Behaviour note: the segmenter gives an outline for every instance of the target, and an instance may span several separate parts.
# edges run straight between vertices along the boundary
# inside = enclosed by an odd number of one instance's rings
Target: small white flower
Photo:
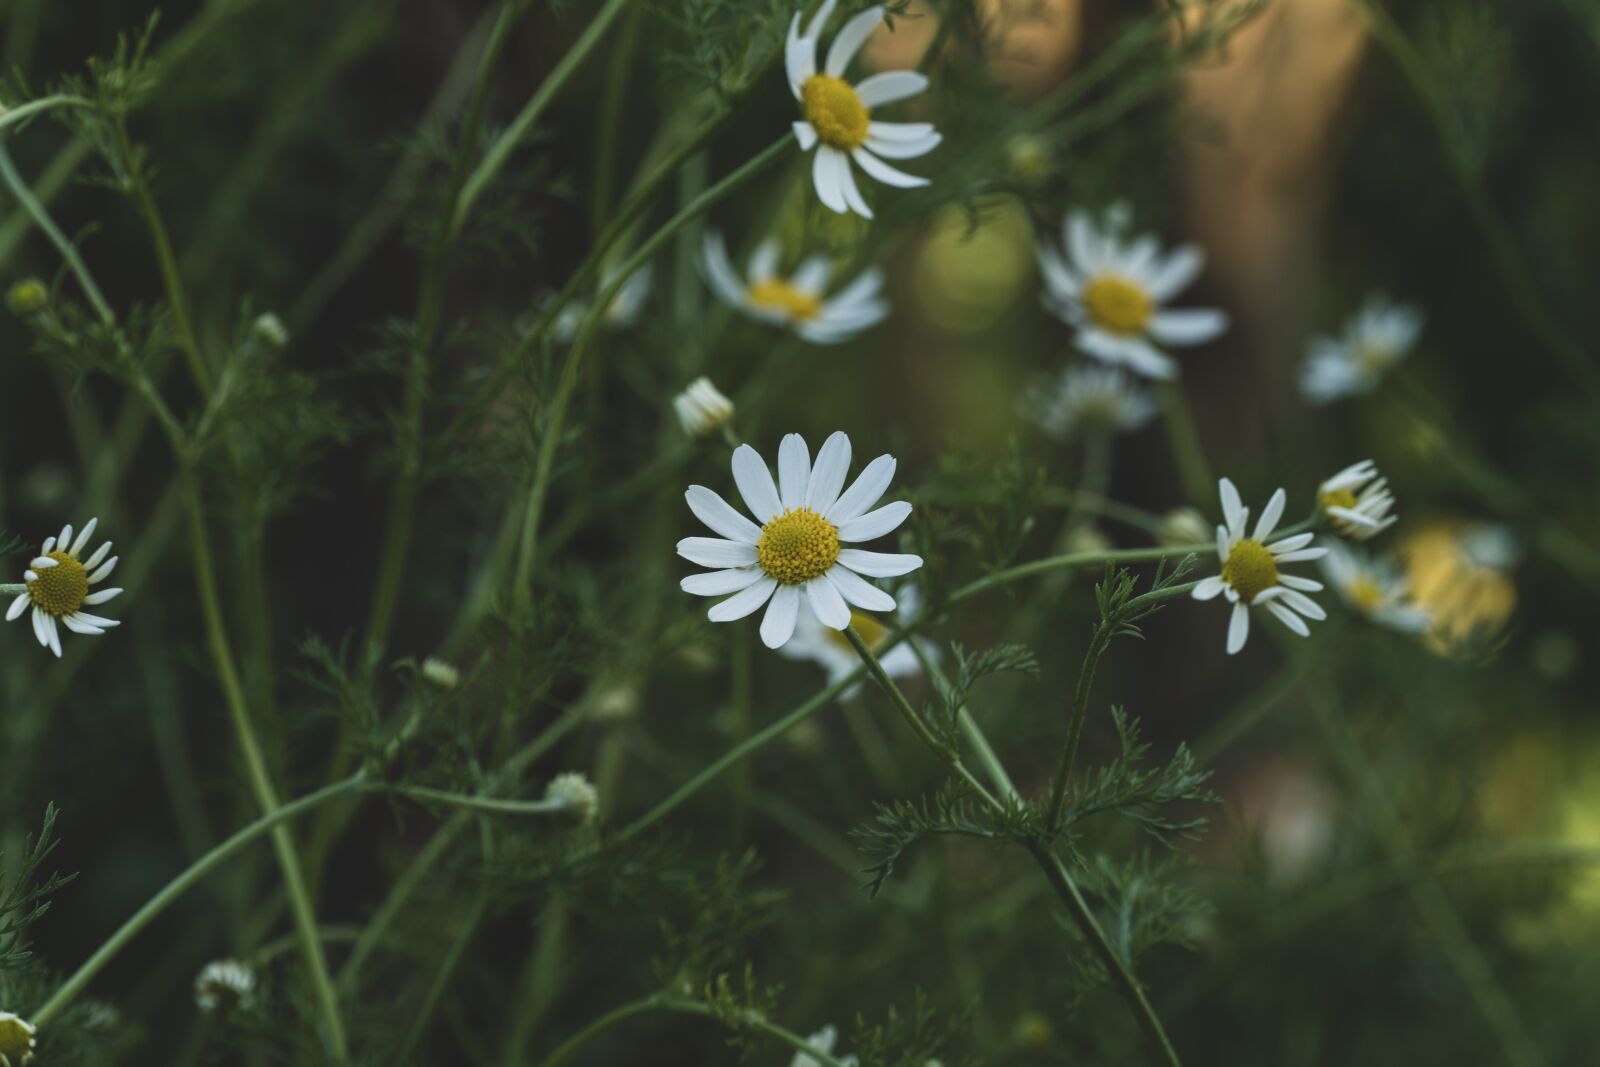
[[[733,402],[718,390],[709,378],[703,376],[698,378],[674,398],[673,404],[676,415],[685,433],[692,437],[704,437],[726,425],[733,417],[735,408]]]
[[[1328,548],[1328,553],[1322,561],[1322,569],[1335,590],[1349,607],[1376,623],[1402,632],[1419,634],[1428,630],[1432,623],[1430,614],[1413,603],[1409,581],[1389,561],[1378,561],[1334,541]]]
[[[1249,632],[1249,606],[1262,605],[1291,631],[1307,637],[1310,631],[1300,616],[1320,621],[1326,618],[1325,611],[1304,593],[1323,590],[1321,582],[1279,572],[1281,564],[1322,558],[1328,549],[1308,547],[1315,534],[1304,533],[1267,542],[1283,514],[1287,493],[1278,488],[1265,507],[1249,537],[1245,536],[1249,509],[1243,506],[1237,488],[1225,477],[1218,483],[1226,525],[1216,527],[1217,551],[1222,564],[1220,575],[1201,580],[1191,594],[1196,600],[1210,600],[1223,593],[1233,605],[1225,650],[1232,656],[1243,648]]]
[[[775,239],[762,240],[751,257],[745,281],[738,278],[720,234],[708,233],[705,239],[703,264],[710,284],[722,301],[756,319],[794,330],[802,338],[816,344],[842,343],[882,320],[889,313],[888,305],[878,297],[884,279],[879,269],[868,269],[829,299],[825,294],[833,269],[826,255],[813,255],[802,261],[790,276],[777,273],[782,249]]]
[[[68,523],[57,537],[48,538],[24,574],[27,589],[15,598],[6,614],[6,621],[15,621],[32,605],[32,622],[36,639],[59,658],[62,653],[57,623],[79,634],[103,634],[106,628],[117,626],[120,622],[84,612],[82,608],[107,602],[122,592],[121,588],[109,588],[90,593],[90,588],[110,576],[119,557],[107,558],[112,542],[103,543],[86,561],[80,557],[98,523],[92,518],[73,541],[73,527]]]
[[[602,318],[602,323],[611,328],[625,328],[637,321],[651,290],[653,271],[651,264],[645,264],[627,278],[617,291]],[[573,297],[559,312],[551,326],[552,335],[560,342],[567,343],[574,339],[588,310],[588,303]],[[616,278],[615,269],[602,273],[600,290],[607,289]]]
[[[1380,476],[1372,460],[1364,460],[1340,471],[1322,483],[1318,490],[1319,508],[1340,535],[1357,540],[1367,540],[1394,524],[1398,517],[1390,514],[1396,500],[1387,487],[1387,480]]]
[[[1319,336],[1310,340],[1300,382],[1302,394],[1311,402],[1322,403],[1371,390],[1393,366],[1409,354],[1424,323],[1424,314],[1415,306],[1395,304],[1380,296],[1372,296],[1346,323],[1340,338]]]
[[[1045,433],[1060,438],[1067,437],[1080,428],[1129,431],[1143,427],[1156,413],[1156,406],[1147,391],[1138,387],[1118,368],[1090,365],[1067,367],[1053,384],[1033,389],[1025,402],[1028,412]]]
[[[831,1057],[838,1038],[838,1033],[835,1026],[828,1024],[807,1037],[807,1046]],[[790,1062],[790,1067],[821,1067],[821,1061],[803,1052],[796,1052]],[[857,1056],[834,1057],[844,1064],[853,1066],[858,1063]]]
[[[12,1012],[0,1010],[0,1067],[23,1067],[32,1060],[35,1043],[36,1027]]]
[[[749,615],[769,602],[759,632],[768,648],[782,648],[793,635],[803,602],[824,626],[840,631],[850,624],[852,606],[878,612],[895,610],[896,599],[860,577],[896,577],[922,566],[920,556],[867,551],[843,545],[874,540],[896,530],[913,510],[909,502],[894,502],[869,511],[887,489],[897,466],[893,456],[883,455],[870,462],[849,489],[842,491],[850,463],[852,447],[846,434],[835,431],[819,450],[814,468],[804,439],[789,433],[780,443],[777,482],[762,458],[750,445],[741,445],[732,456],[732,472],[743,501],[761,525],[751,521],[709,488],[692,484],[685,494],[690,508],[720,538],[690,537],[678,542],[677,553],[694,564],[718,569],[684,578],[680,584],[687,593],[708,597],[735,594],[709,608],[708,617],[714,622],[729,622]]]
[[[252,1005],[256,981],[254,972],[247,964],[231,959],[212,961],[202,969],[195,979],[194,994],[197,1006],[203,1011],[246,1009]]]
[[[822,625],[811,612],[801,613],[793,637],[780,651],[786,658],[816,662],[824,669],[829,686],[836,683],[861,666],[861,661],[853,646],[842,632]],[[879,656],[880,663],[891,678],[911,677],[921,673],[921,661],[911,645],[914,641],[930,659],[937,659],[937,647],[921,637],[913,637]],[[852,609],[850,613],[850,623],[868,647],[877,653],[891,632],[891,627],[872,614]],[[895,623],[901,626],[916,618],[920,610],[920,591],[914,586],[906,586],[899,591]],[[859,691],[859,683],[841,693],[842,698],[849,699]]]
[[[1144,376],[1166,380],[1176,376],[1176,363],[1160,349],[1160,345],[1195,346],[1213,340],[1227,329],[1228,315],[1216,309],[1167,310],[1162,306],[1195,280],[1204,263],[1204,254],[1196,245],[1183,245],[1164,255],[1156,238],[1147,235],[1125,241],[1126,210],[1119,204],[1098,225],[1085,211],[1073,211],[1062,226],[1065,256],[1050,247],[1039,247],[1038,256],[1045,283],[1045,307],[1078,330],[1078,345],[1084,352],[1101,360],[1124,365]]]
[[[289,331],[279,316],[275,313],[267,312],[258,316],[252,325],[256,335],[274,348],[282,349],[288,345],[290,340]]]
[[[433,683],[447,689],[455,689],[460,683],[460,672],[455,666],[443,660],[433,657],[427,657],[421,665],[420,672],[423,677]]]
[[[908,159],[921,156],[937,147],[943,138],[929,122],[899,123],[873,120],[870,110],[919,94],[927,88],[928,78],[912,70],[880,72],[852,85],[842,77],[848,65],[885,16],[883,6],[870,7],[848,21],[833,40],[820,73],[817,67],[817,52],[821,34],[836,6],[838,0],[826,0],[801,35],[799,11],[795,13],[789,29],[785,52],[788,80],[794,97],[801,105],[804,118],[792,124],[802,153],[814,149],[813,182],[820,201],[835,213],[853,212],[867,219],[874,217],[856,183],[851,161],[880,183],[903,188],[927,185],[928,179],[903,173],[879,158]]]
[[[558,775],[548,783],[545,795],[547,799],[560,801],[570,813],[574,822],[581,826],[586,826],[593,822],[599,811],[600,801],[599,792],[586,776],[580,773],[570,772]]]

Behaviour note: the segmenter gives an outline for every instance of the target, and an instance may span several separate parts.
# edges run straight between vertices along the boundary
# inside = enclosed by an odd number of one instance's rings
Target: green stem
[[[12,125],[21,123],[35,116],[60,107],[73,107],[93,110],[95,104],[87,99],[68,94],[57,94],[42,98],[8,109],[0,108],[0,133]]]
[[[1213,498],[1216,484],[1212,478],[1189,406],[1180,382],[1170,381],[1161,384],[1158,390],[1162,407],[1170,447],[1179,476],[1191,504],[1203,507]]]
[[[523,800],[503,799],[479,795],[470,795],[417,786],[394,786],[390,791],[422,802],[437,803],[483,813],[514,815],[541,815],[558,814],[567,810],[570,806],[563,798],[550,798],[539,800]]]
[[[77,279],[101,323],[109,328],[115,325],[116,317],[71,240],[56,226],[43,205],[17,171],[4,144],[0,140],[0,176],[26,213],[56,247]]]
[[[209,873],[264,834],[275,833],[286,822],[336,798],[360,790],[364,784],[364,774],[358,774],[278,807],[237,832],[197,860],[171,881],[134,914],[78,968],[30,1018],[35,1025],[44,1025],[73,1001],[96,975],[142,930],[162,912]]]
[[[555,1049],[540,1062],[538,1067],[556,1067],[567,1060],[573,1052],[593,1038],[616,1024],[638,1015],[656,1011],[674,1012],[716,1018],[734,1027],[748,1027],[778,1040],[798,1052],[827,1067],[845,1067],[844,1062],[810,1045],[804,1038],[753,1013],[746,1013],[736,1022],[727,1019],[702,1002],[658,994],[614,1009],[590,1023]]]

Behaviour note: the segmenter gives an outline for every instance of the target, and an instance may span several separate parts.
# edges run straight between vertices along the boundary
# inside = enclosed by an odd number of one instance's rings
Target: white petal
[[[807,27],[805,36],[814,39],[818,38],[829,20],[839,0],[825,0]]]
[[[1324,547],[1316,547],[1302,550],[1275,555],[1275,561],[1280,564],[1294,562],[1319,559],[1326,555],[1328,550]]]
[[[1287,628],[1301,636],[1310,636],[1309,628],[1301,618],[1276,601],[1266,605],[1268,611]]]
[[[724,240],[720,233],[708,232],[703,241],[701,264],[711,287],[723,301],[736,308],[743,307],[745,303],[745,285],[738,277],[729,258]]]
[[[801,12],[796,10],[792,18],[786,35],[785,46],[785,58],[786,74],[793,94],[797,100],[801,99],[801,89],[804,81],[814,73],[814,43],[806,40],[799,32]],[[803,59],[808,49],[813,57],[808,69]]]
[[[852,151],[851,156],[855,161],[868,175],[885,184],[902,188],[911,188],[929,185],[929,179],[907,174],[885,163],[863,147],[858,147]]]
[[[884,536],[899,527],[911,513],[912,505],[908,502],[901,501],[891,503],[840,525],[838,535],[841,542],[865,542]]]
[[[90,625],[108,628],[120,625],[119,620],[112,620],[87,613],[80,610],[73,613],[71,617],[79,621]]]
[[[808,152],[817,144],[819,137],[814,127],[808,121],[798,120],[791,125],[801,152]]]
[[[851,211],[863,218],[870,219],[874,217],[872,210],[865,200],[856,181],[853,171],[849,164],[848,158],[841,155],[842,162],[839,176],[840,188],[847,205]]]
[[[776,485],[765,462],[756,450],[747,444],[742,444],[734,452],[732,458],[732,471],[736,484],[745,503],[752,514],[762,521],[768,521],[782,511]]]
[[[69,545],[71,541],[73,530],[71,523],[64,526],[56,541],[61,551],[65,551]]]
[[[82,563],[86,570],[91,570],[97,566],[105,557],[109,552],[114,543],[108,541],[102,544],[91,557]]]
[[[842,75],[852,59],[885,16],[882,6],[874,6],[855,16],[844,25],[836,36],[828,52],[824,68],[825,72],[836,77]]]
[[[896,577],[920,568],[924,562],[921,556],[912,554],[886,553],[857,549],[841,549],[837,563],[858,573],[872,577]]]
[[[1295,575],[1279,574],[1279,582],[1291,589],[1309,592],[1319,591],[1324,588],[1323,583]]]
[[[41,547],[41,554],[46,554],[53,550],[56,543],[56,539],[54,536],[47,538]]]
[[[896,603],[893,597],[846,568],[836,565],[827,572],[825,579],[831,582],[846,601],[869,611],[891,611],[895,609]]]
[[[873,268],[864,271],[846,287],[838,292],[829,300],[828,305],[832,307],[842,304],[846,305],[869,300],[875,296],[883,284],[883,275],[880,270]]]
[[[825,290],[832,275],[832,267],[829,256],[818,254],[806,258],[796,268],[789,280],[791,285],[800,290],[814,294],[820,294]]]
[[[1165,302],[1189,285],[1198,275],[1204,264],[1204,254],[1196,245],[1185,245],[1174,250],[1163,263],[1152,271],[1147,282],[1151,295],[1159,302]]]
[[[1079,210],[1071,213],[1065,221],[1063,228],[1064,243],[1075,267],[1081,272],[1097,271],[1103,265],[1102,244],[1094,224],[1087,212]]]
[[[1211,576],[1200,581],[1191,592],[1192,597],[1197,600],[1206,601],[1214,598],[1222,593],[1226,587],[1226,582],[1219,576]]]
[[[36,638],[43,647],[49,648],[49,637],[44,627],[45,621],[48,617],[40,608],[35,607],[31,616],[31,621]]]
[[[850,623],[850,610],[836,586],[826,578],[810,581],[805,584],[805,590],[812,612],[823,625],[835,630],[844,630]]]
[[[928,87],[929,81],[925,75],[912,71],[900,70],[879,73],[866,78],[853,86],[862,103],[869,108],[873,108],[908,98],[922,92]]]
[[[125,590],[114,587],[95,592],[85,597],[83,603],[92,606],[107,602],[120,594]]]
[[[738,512],[714,491],[700,485],[692,485],[686,490],[685,497],[692,512],[713,531],[729,539],[748,543],[753,545],[759,541],[761,534],[760,528]]]
[[[55,567],[59,565],[57,560],[47,556],[41,556],[30,561],[29,567],[36,571],[47,570]]]
[[[886,454],[876,458],[866,466],[848,490],[842,494],[824,516],[836,525],[862,515],[877,502],[888,488],[896,469],[895,457]]]
[[[1059,297],[1076,299],[1081,294],[1081,282],[1058,253],[1049,247],[1041,246],[1036,249],[1036,257],[1042,274],[1049,289]]]
[[[841,169],[849,167],[847,158],[829,145],[819,145],[814,154],[813,169],[813,181],[819,200],[829,209],[840,214],[846,213],[848,208],[841,185]]]
[[[719,568],[742,567],[757,563],[757,547],[750,543],[705,537],[688,537],[679,541],[676,547],[677,553],[686,560],[701,566]]]
[[[82,621],[74,615],[68,615],[61,618],[61,623],[68,629],[76,633],[88,635],[96,635],[103,634],[106,630]]]
[[[1289,552],[1302,548],[1310,543],[1316,535],[1312,532],[1308,532],[1279,539],[1266,547],[1274,553]]]
[[[1280,598],[1284,605],[1311,619],[1321,621],[1327,618],[1325,610],[1314,601],[1302,593],[1290,588],[1285,588]]]
[[[1260,542],[1265,540],[1272,532],[1281,518],[1286,505],[1286,491],[1280,487],[1273,495],[1259,516],[1252,537],[1256,541]]]
[[[799,587],[785,584],[777,589],[768,605],[760,627],[761,639],[768,648],[777,649],[786,644],[794,632],[801,599]]]
[[[1153,316],[1148,327],[1151,336],[1165,344],[1182,345],[1198,345],[1206,343],[1221,335],[1227,328],[1230,319],[1223,311],[1211,309],[1162,310]]]
[[[1243,648],[1247,640],[1249,628],[1249,610],[1243,603],[1238,603],[1233,607],[1228,630],[1226,648],[1227,654],[1231,655],[1235,654]]]
[[[801,435],[790,433],[783,438],[778,453],[778,475],[781,504],[785,509],[802,507],[805,503],[805,496],[811,468],[808,449]]]
[[[53,617],[45,615],[42,622],[49,648],[58,659],[62,657],[62,651],[57,624]]]
[[[836,502],[848,471],[851,458],[851,448],[848,436],[843,431],[834,431],[820,449],[808,482],[805,500],[805,506],[821,515],[826,515]]]
[[[1218,558],[1226,561],[1232,546],[1232,539],[1229,531],[1225,526],[1219,525],[1216,529],[1216,541]]]
[[[731,597],[712,606],[707,613],[708,619],[713,622],[727,622],[746,617],[761,607],[767,600],[778,585],[777,581],[769,577],[764,578]]]
[[[1242,500],[1236,486],[1225,476],[1219,482],[1219,494],[1227,527],[1231,533],[1242,532],[1248,513],[1242,504]]]
[[[928,122],[906,123],[871,121],[869,125],[869,136],[874,136],[882,140],[904,143],[921,141],[936,133],[933,124]]]
[[[16,597],[10,606],[5,617],[7,622],[13,621],[20,617],[27,607],[31,599],[29,594],[25,591]]]
[[[758,581],[764,576],[760,569],[753,566],[712,571],[688,576],[681,580],[680,587],[685,592],[700,596],[723,596],[746,588]]]
[[[37,581],[39,577],[38,573],[29,568],[24,573],[25,582],[31,583]]]
[[[97,525],[98,520],[97,517],[90,519],[80,532],[68,553],[76,558],[85,547]]]
[[[90,585],[97,583],[110,575],[113,571],[120,558],[113,556],[98,568],[88,575],[87,581]]]
[[[777,239],[769,237],[759,242],[752,253],[747,269],[747,276],[752,283],[767,280],[775,276],[781,259],[782,247]]]

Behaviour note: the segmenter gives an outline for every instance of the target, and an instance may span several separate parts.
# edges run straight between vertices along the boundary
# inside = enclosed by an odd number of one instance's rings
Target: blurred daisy
[[[611,328],[624,328],[633,324],[639,317],[650,292],[653,274],[651,265],[645,264],[627,278],[613,297],[602,318],[602,324]],[[561,309],[551,327],[552,333],[557,340],[566,343],[574,339],[588,311],[588,303],[574,297]],[[615,280],[616,271],[604,272],[599,288],[603,292]]]
[[[575,772],[568,772],[557,775],[548,783],[545,795],[548,800],[558,801],[578,826],[586,826],[592,823],[599,812],[600,798],[598,790],[585,775]]]
[[[780,443],[776,483],[763,458],[747,444],[734,451],[731,470],[744,502],[761,526],[745,517],[712,490],[693,484],[685,494],[691,510],[721,538],[691,537],[678,542],[677,553],[694,564],[718,569],[682,579],[681,588],[700,597],[735,594],[709,608],[708,617],[714,622],[734,621],[768,605],[759,630],[768,648],[782,648],[793,635],[803,605],[830,629],[843,630],[851,621],[851,606],[878,612],[895,610],[896,599],[860,577],[895,577],[922,566],[920,556],[869,551],[842,546],[877,539],[897,529],[913,510],[909,502],[894,502],[869,511],[889,486],[897,463],[886,454],[871,461],[849,488],[841,493],[851,460],[851,445],[844,432],[835,432],[824,442],[813,467],[806,444],[799,434],[788,434]]]
[[[36,1027],[12,1012],[0,1010],[0,1063],[7,1067],[21,1067],[32,1060],[35,1043]]]
[[[726,425],[732,418],[735,410],[733,402],[716,388],[709,378],[703,376],[698,378],[674,398],[673,403],[675,413],[684,432],[691,437],[704,437]]]
[[[427,680],[443,688],[454,689],[459,685],[461,678],[459,669],[447,661],[434,657],[427,657],[420,666],[420,674]]]
[[[256,981],[253,970],[246,964],[231,958],[208,963],[196,977],[194,988],[195,1002],[201,1010],[208,1013],[221,1009],[225,1011],[250,1007],[253,1000]]]
[[[1318,581],[1280,573],[1281,564],[1322,558],[1328,549],[1308,547],[1315,534],[1304,533],[1267,542],[1283,514],[1287,496],[1281,488],[1271,497],[1250,534],[1245,536],[1249,509],[1244,507],[1234,483],[1224,477],[1218,484],[1226,525],[1216,527],[1217,550],[1222,563],[1220,575],[1201,580],[1191,594],[1198,600],[1210,600],[1223,593],[1233,605],[1227,637],[1226,652],[1232,656],[1243,648],[1249,632],[1249,606],[1263,606],[1290,630],[1304,637],[1310,633],[1302,617],[1321,621],[1327,613],[1304,593],[1320,591],[1324,586]]]
[[[756,319],[789,328],[808,341],[818,344],[833,344],[847,340],[887,317],[888,305],[878,297],[883,275],[876,269],[868,269],[831,298],[824,297],[833,269],[826,255],[814,255],[803,260],[790,277],[779,275],[780,244],[770,237],[758,245],[749,262],[746,279],[741,280],[734,269],[720,234],[710,233],[705,240],[703,263],[711,286],[726,303]]]
[[[1319,509],[1340,535],[1357,540],[1367,540],[1395,523],[1398,517],[1390,514],[1396,500],[1387,487],[1387,480],[1380,476],[1372,460],[1364,460],[1340,471],[1322,483],[1318,490]]]
[[[831,1057],[838,1038],[837,1028],[830,1023],[807,1037],[807,1046]],[[790,1067],[821,1067],[821,1061],[803,1052],[796,1052],[790,1062]],[[859,1062],[855,1055],[834,1057],[839,1062],[853,1067]]]
[[[1143,427],[1156,413],[1156,406],[1146,390],[1139,388],[1119,369],[1112,367],[1074,365],[1066,368],[1052,384],[1035,388],[1025,400],[1025,410],[1045,433],[1060,438],[1067,437],[1079,429],[1129,431]]]
[[[1167,310],[1162,307],[1195,279],[1202,267],[1205,254],[1195,245],[1184,245],[1164,255],[1156,238],[1147,235],[1125,242],[1126,208],[1120,205],[1110,211],[1098,226],[1084,210],[1071,213],[1062,227],[1065,255],[1042,245],[1037,252],[1046,287],[1045,304],[1050,311],[1078,330],[1078,346],[1086,353],[1107,362],[1123,364],[1141,375],[1165,380],[1176,376],[1176,363],[1158,348],[1162,345],[1190,346],[1206,343],[1223,333],[1229,321],[1225,313],[1214,309]]]
[[[106,558],[112,546],[110,542],[103,543],[86,561],[80,558],[96,527],[97,519],[91,519],[73,541],[73,526],[65,525],[58,537],[48,538],[25,572],[26,589],[15,598],[6,615],[6,621],[14,621],[32,606],[32,623],[36,638],[59,658],[62,653],[57,623],[79,634],[102,634],[107,628],[119,625],[117,621],[84,612],[81,608],[105,603],[123,592],[121,588],[108,588],[91,593],[90,588],[110,575],[118,562],[118,557]]]
[[[1417,307],[1392,303],[1382,296],[1372,296],[1346,323],[1339,338],[1320,336],[1310,340],[1300,382],[1302,394],[1313,403],[1323,403],[1372,389],[1390,368],[1410,353],[1424,322],[1423,313]]]
[[[1347,606],[1376,623],[1407,633],[1424,633],[1431,627],[1431,614],[1413,604],[1409,581],[1390,563],[1373,559],[1335,541],[1328,546],[1328,551],[1322,562],[1322,569],[1335,590]]]
[[[853,212],[867,219],[874,217],[856,183],[851,161],[880,183],[905,188],[927,185],[928,179],[903,173],[879,158],[908,159],[921,156],[937,147],[942,138],[930,123],[897,123],[872,120],[871,109],[919,94],[927,88],[928,78],[912,70],[879,72],[853,85],[842,78],[847,66],[885,16],[883,6],[870,7],[847,22],[833,40],[820,73],[817,68],[817,52],[822,31],[836,7],[837,0],[827,0],[800,34],[801,13],[796,11],[789,29],[785,53],[788,82],[805,118],[792,125],[802,152],[814,151],[813,182],[820,201],[835,213]]]
[[[853,646],[841,631],[824,626],[810,613],[802,613],[793,637],[781,650],[781,654],[791,659],[812,661],[824,668],[829,686],[838,682],[861,666],[861,661]],[[878,654],[895,627],[904,625],[917,617],[920,610],[920,592],[914,585],[902,588],[897,596],[898,606],[892,626],[874,615],[853,608],[850,613],[850,624],[874,653]],[[879,655],[880,663],[891,678],[911,677],[921,673],[921,662],[910,642],[916,642],[926,657],[937,658],[936,646],[924,638],[914,637]],[[848,699],[859,690],[859,683],[842,692],[841,697]]]

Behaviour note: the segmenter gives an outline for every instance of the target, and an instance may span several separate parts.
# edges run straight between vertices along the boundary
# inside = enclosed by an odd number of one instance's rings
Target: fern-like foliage
[[[1118,707],[1111,709],[1120,744],[1120,753],[1110,764],[1090,769],[1072,799],[1062,824],[1066,828],[1099,814],[1113,814],[1126,818],[1169,847],[1178,839],[1194,839],[1207,821],[1201,816],[1185,817],[1171,814],[1167,809],[1176,804],[1213,804],[1219,799],[1204,786],[1211,772],[1196,768],[1192,752],[1182,743],[1169,761],[1161,765],[1148,762],[1149,745],[1140,740],[1137,720]]]
[[[913,801],[901,800],[876,805],[875,819],[850,831],[864,853],[875,862],[864,870],[870,877],[863,887],[875,898],[893,872],[898,860],[912,845],[934,836],[965,836],[996,842],[1019,841],[1036,837],[1043,828],[1043,814],[1029,804],[1010,805],[1001,813],[977,803],[962,783],[949,783],[932,796]]]
[[[14,866],[15,872],[0,893],[0,970],[15,970],[27,966],[32,956],[25,938],[26,930],[48,912],[51,904],[47,898],[76,877],[53,872],[44,878],[37,877],[42,865],[59,843],[54,837],[54,826],[59,813],[53,803],[46,807],[39,833],[25,839],[21,856]]]

